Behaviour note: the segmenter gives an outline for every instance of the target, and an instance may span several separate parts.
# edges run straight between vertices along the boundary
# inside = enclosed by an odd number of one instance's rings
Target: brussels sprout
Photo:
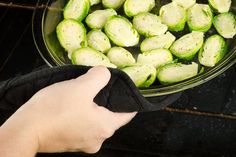
[[[196,2],[196,0],[171,0],[176,3],[187,10],[189,8],[193,6]]]
[[[168,63],[171,63],[173,61],[173,57],[170,51],[165,49],[157,49],[155,50],[149,51],[142,54],[139,54],[137,61],[137,63],[142,64],[149,64],[155,67],[155,68],[159,68],[159,67],[164,65]]]
[[[113,68],[117,68],[116,67],[114,64],[110,63],[109,59],[103,54],[100,52],[91,48],[87,47],[88,48],[81,48],[77,50],[72,53],[72,63],[76,65],[93,66],[98,66],[100,65]]]
[[[209,37],[206,41],[204,45],[200,51],[199,56],[199,62],[203,65],[209,67],[213,67],[225,56],[227,49],[226,43],[224,39],[224,38],[220,37],[222,36],[216,35],[212,35],[214,36]]]
[[[107,36],[100,30],[93,30],[89,32],[87,36],[88,43],[89,47],[93,48],[99,51],[104,53],[108,51],[111,47],[111,45],[109,40]]]
[[[90,0],[90,4],[91,6],[101,3],[101,0]]]
[[[103,6],[106,8],[118,9],[122,6],[125,1],[126,0],[102,0]]]
[[[121,47],[115,47],[111,48],[107,54],[107,57],[110,59],[111,63],[115,64],[117,67],[122,68],[128,66],[134,65],[136,61],[135,60],[131,53],[125,49]]]
[[[68,53],[69,59],[72,52],[82,47],[86,47],[87,45],[86,34],[86,30],[83,24],[74,20],[63,20],[62,23],[61,21],[57,27],[56,31],[58,39],[61,45]]]
[[[184,29],[187,18],[187,14],[186,10],[182,7],[173,2],[168,4],[167,4],[161,7],[160,11],[160,15],[163,23],[167,25],[170,31],[176,31],[174,32],[182,31]]]
[[[139,14],[140,13],[150,12],[155,6],[155,0],[126,0],[124,5],[124,9],[125,13],[128,17],[131,17]]]
[[[141,44],[140,47],[142,52],[150,51],[155,49],[166,48],[164,49],[169,49],[171,45],[172,45],[176,38],[176,37],[169,32],[166,33],[166,34],[153,37],[145,39]]]
[[[133,66],[122,69],[133,81],[137,87],[148,87],[152,85],[155,82],[156,78],[156,70],[153,66],[149,65],[137,65]]]
[[[88,26],[92,29],[102,29],[109,18],[114,15],[117,15],[116,11],[112,9],[106,9],[104,10],[97,10],[92,13],[88,15],[85,21]]]
[[[236,34],[236,24],[235,15],[232,13],[224,13],[220,14],[214,18],[213,23],[218,33],[225,38],[229,39],[234,37]]]
[[[179,39],[174,42],[170,49],[172,53],[173,54],[177,57],[181,59],[188,60],[189,60],[193,59],[196,54],[201,48],[203,44],[204,40],[204,33],[202,32],[193,32],[186,35],[185,35]]]
[[[90,0],[70,0],[65,7],[64,10],[63,14],[65,19],[73,19],[81,22],[87,15],[90,9]]]
[[[165,33],[168,29],[169,28],[165,25],[161,23],[161,18],[153,14],[149,13],[142,13],[134,17],[133,22],[133,24],[136,29],[140,34],[145,36],[148,37],[152,36],[161,35]]]
[[[192,64],[188,65],[183,64],[179,63],[168,64],[162,67],[157,70],[157,77],[161,84],[166,85],[179,82],[193,77],[197,75],[198,75],[198,68],[199,68],[198,64],[197,64],[193,62]]]
[[[232,1],[230,0],[208,0],[209,3],[211,7],[215,10],[220,13],[225,13],[229,11],[231,6]]]
[[[196,4],[188,10],[188,20],[187,18],[188,25],[190,29],[191,30],[195,31],[199,31],[206,32],[211,28],[213,20],[213,14],[209,5],[201,4]]]
[[[131,23],[130,24],[129,20],[121,16],[112,16],[107,22],[105,26],[105,32],[107,35],[116,45],[124,47],[128,47],[137,45],[139,42],[139,38],[140,38],[138,33]]]

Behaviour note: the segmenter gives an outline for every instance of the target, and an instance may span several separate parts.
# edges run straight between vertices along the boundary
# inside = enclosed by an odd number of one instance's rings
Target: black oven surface
[[[101,152],[93,156],[97,157],[116,156],[122,157],[143,156],[147,157],[158,156],[208,156],[212,155],[217,156],[236,154],[236,68],[235,66],[215,79],[201,86],[185,91],[177,101],[162,111],[140,114],[128,125],[119,130],[114,136],[105,143]],[[0,82],[13,77],[25,74],[47,66],[41,58],[34,44],[32,36],[32,16],[36,2],[25,0],[0,0]],[[42,153],[40,156],[55,156],[55,154],[48,155]],[[79,154],[70,154],[72,156],[84,156]],[[57,156],[65,156],[69,154],[57,154]]]

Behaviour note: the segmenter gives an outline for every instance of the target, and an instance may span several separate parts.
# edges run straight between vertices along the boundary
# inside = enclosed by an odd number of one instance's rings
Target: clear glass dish
[[[39,0],[33,16],[32,28],[33,32],[34,41],[39,52],[42,57],[48,65],[52,67],[55,66],[60,66],[68,64],[71,64],[69,58],[68,60],[67,54],[64,50],[60,45],[56,36],[56,32],[55,31],[58,24],[63,18],[62,12],[64,7],[68,0]],[[158,84],[154,85],[149,88],[145,89],[140,89],[140,91],[145,97],[149,97],[160,96],[171,94],[186,90],[200,85],[216,77],[224,72],[236,63],[236,40],[235,38],[228,41],[229,49],[227,54],[222,61],[212,68],[206,69],[205,72],[195,77],[172,85],[164,86]],[[156,2],[156,8],[153,10],[157,12],[161,5],[171,1],[169,0],[161,0]],[[236,1],[234,1],[230,10],[236,14]],[[130,49],[135,57],[138,53],[138,47]],[[215,33],[214,27],[207,36]],[[201,1],[197,0],[196,2],[207,3],[207,0],[203,0]],[[99,9],[101,6],[96,6],[92,9]],[[182,34],[174,34],[178,36]]]

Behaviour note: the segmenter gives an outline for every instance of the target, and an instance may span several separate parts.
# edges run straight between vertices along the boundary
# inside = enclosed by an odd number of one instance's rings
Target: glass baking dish
[[[56,35],[56,27],[63,18],[63,9],[68,0],[39,0],[37,4],[36,8],[34,12],[32,26],[34,41],[39,52],[42,57],[48,65],[52,67],[55,66],[61,66],[71,64],[70,60],[69,60],[65,51],[60,45]],[[161,96],[175,93],[189,89],[200,85],[216,77],[224,72],[236,63],[236,40],[235,38],[228,41],[229,49],[227,54],[222,61],[212,68],[206,68],[205,72],[193,78],[174,84],[165,86],[157,84],[145,89],[140,89],[140,92],[146,97],[150,97]],[[171,1],[169,0],[160,0],[156,2],[156,8],[153,10],[157,12],[161,5]],[[233,0],[231,10],[236,16],[236,1]],[[137,47],[130,50],[134,56],[138,54],[138,47]],[[208,35],[215,33],[214,27]],[[196,2],[207,3],[207,0],[203,0]],[[99,6],[98,6],[93,8],[95,9],[99,9]],[[182,34],[177,33],[176,35],[177,37]]]

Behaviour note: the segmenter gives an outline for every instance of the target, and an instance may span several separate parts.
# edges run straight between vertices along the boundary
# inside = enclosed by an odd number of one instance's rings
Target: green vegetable
[[[236,24],[235,15],[232,13],[223,13],[218,15],[214,18],[213,23],[218,33],[225,38],[229,39],[234,37],[236,34]]]
[[[133,24],[136,29],[140,34],[145,36],[148,37],[152,36],[161,35],[165,33],[168,29],[168,27],[161,22],[161,18],[153,14],[149,13],[142,13],[134,17],[133,22]]]
[[[102,0],[103,6],[106,8],[118,9],[122,6],[125,1],[126,0]]]
[[[190,29],[191,30],[195,31],[199,31],[206,32],[211,28],[213,20],[213,14],[210,7],[208,5],[202,4],[196,4],[188,10],[188,25]]]
[[[166,48],[164,49],[169,49],[171,45],[172,45],[176,38],[176,37],[169,32],[168,32],[165,34],[161,35],[145,39],[141,44],[140,47],[142,52],[150,51],[155,49]]]
[[[170,31],[176,31],[174,32],[182,31],[184,29],[187,18],[187,14],[185,9],[182,7],[173,2],[168,4],[167,4],[161,7],[160,12],[161,13],[159,13],[162,19],[162,22],[167,25]]]
[[[56,31],[58,39],[62,47],[65,48],[66,51],[68,51],[69,59],[72,52],[82,47],[86,47],[87,45],[86,34],[86,30],[83,24],[74,20],[63,20],[62,23],[61,21],[57,27]]]
[[[101,3],[101,0],[90,0],[90,4],[91,6]]]
[[[193,32],[186,35],[185,35],[179,39],[174,42],[170,49],[172,53],[173,54],[177,57],[181,59],[187,60],[191,60],[201,48],[203,44],[204,40],[204,33],[202,32]]]
[[[104,53],[108,51],[111,47],[110,41],[109,40],[107,36],[100,30],[93,30],[89,32],[87,36],[88,44],[90,47],[95,49],[99,51]]]
[[[197,75],[198,73],[198,68],[199,68],[198,64],[197,64],[193,62],[192,64],[188,65],[183,64],[179,63],[168,64],[162,67],[157,70],[157,77],[159,80],[161,84],[166,85],[179,82],[193,77]]]
[[[155,0],[126,0],[124,5],[124,9],[125,13],[128,17],[131,17],[137,15],[141,13],[150,12],[155,6]]]
[[[121,16],[112,16],[107,22],[105,26],[105,32],[107,35],[116,45],[124,47],[128,47],[137,45],[139,42],[139,35],[135,28],[133,27],[132,23],[129,22],[129,20]]]
[[[81,48],[77,50],[72,53],[72,63],[76,65],[93,66],[98,66],[100,65],[109,67],[113,68],[117,68],[116,67],[114,64],[110,63],[109,59],[103,54],[100,52],[91,48],[87,47],[88,48]]]
[[[112,9],[107,9],[103,10],[97,10],[92,13],[88,15],[85,21],[88,26],[92,29],[102,29],[106,23],[109,18],[114,15],[117,15],[116,11]]]
[[[220,13],[225,13],[229,11],[231,6],[232,1],[230,0],[208,0],[209,3],[211,7],[215,10]]]
[[[188,9],[193,6],[196,2],[196,0],[171,0],[176,3],[187,10]]]
[[[156,70],[153,66],[149,65],[136,65],[134,66],[133,66],[122,69],[133,81],[137,87],[148,87],[154,83],[156,78]]]
[[[117,67],[122,68],[128,66],[134,65],[135,64],[135,60],[131,53],[125,49],[121,47],[115,47],[111,48],[107,54],[107,57],[110,59],[111,63],[115,64]]]
[[[137,63],[142,64],[149,64],[155,67],[155,68],[159,68],[159,67],[164,65],[173,61],[173,57],[170,51],[165,49],[157,49],[155,50],[149,51],[142,54],[139,54],[137,61]]]
[[[90,9],[90,0],[70,0],[65,7],[64,10],[63,15],[64,13],[64,18],[67,19],[73,19],[78,21],[82,21],[87,15]]]
[[[224,38],[220,37],[222,36],[216,35],[212,35],[214,36],[209,37],[206,41],[203,47],[200,51],[199,56],[199,62],[203,65],[209,67],[213,67],[225,56],[227,49],[226,43],[224,39]]]

